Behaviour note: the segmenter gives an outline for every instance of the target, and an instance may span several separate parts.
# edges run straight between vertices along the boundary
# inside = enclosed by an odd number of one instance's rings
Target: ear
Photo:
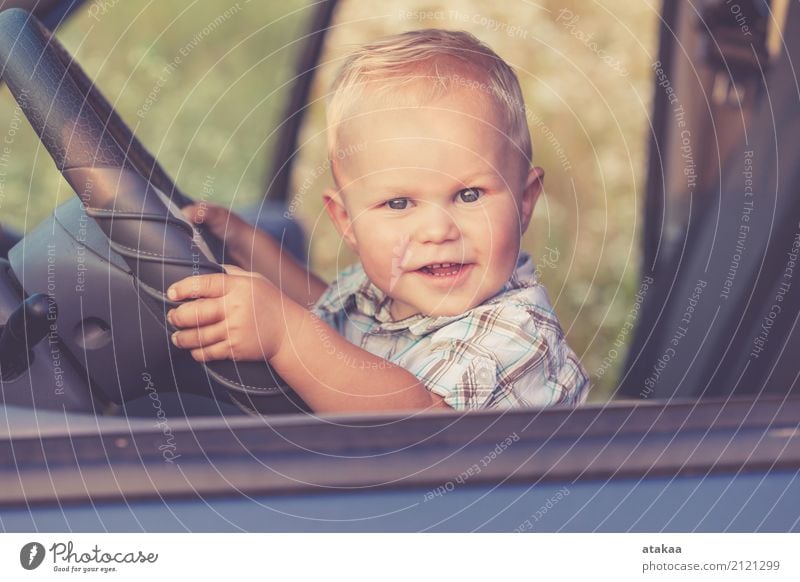
[[[350,249],[356,253],[357,243],[352,228],[352,223],[339,191],[333,188],[326,188],[322,195],[325,208],[335,227]]]
[[[543,182],[545,173],[543,169],[539,167],[532,167],[529,171],[524,189],[523,189],[520,212],[520,236],[527,230],[536,204],[543,189]]]

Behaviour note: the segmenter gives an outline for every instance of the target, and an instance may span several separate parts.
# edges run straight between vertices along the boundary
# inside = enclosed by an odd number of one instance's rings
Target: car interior
[[[464,458],[484,458],[503,439],[518,434],[522,440],[474,479],[469,507],[508,485],[507,496],[469,527],[479,529],[525,495],[537,495],[560,483],[576,484],[572,502],[589,506],[598,494],[617,495],[612,503],[636,503],[643,522],[621,512],[614,519],[590,509],[566,529],[688,527],[706,517],[709,530],[734,520],[728,513],[699,515],[672,486],[681,477],[719,497],[770,473],[775,480],[772,528],[791,527],[786,509],[800,460],[797,444],[800,292],[794,270],[800,248],[800,164],[794,163],[800,131],[800,90],[793,66],[800,53],[800,9],[796,3],[739,0],[736,12],[723,0],[688,3],[664,0],[659,17],[659,47],[652,68],[652,114],[647,139],[647,181],[642,202],[640,281],[651,281],[629,338],[618,387],[607,401],[568,409],[316,416],[266,363],[198,362],[171,344],[166,312],[176,305],[164,295],[169,285],[193,273],[219,273],[226,260],[224,245],[206,230],[190,225],[179,211],[200,194],[182,191],[50,29],[66,14],[62,3],[41,3],[35,16],[22,7],[0,11],[1,78],[75,195],[20,238],[6,237],[7,259],[0,262],[0,449],[16,469],[0,476],[0,509],[42,503],[55,527],[71,527],[60,505],[64,500],[84,505],[77,529],[97,527],[86,504],[142,501],[144,519],[158,529],[160,501],[199,496],[206,509],[231,521],[209,523],[208,528],[250,523],[255,514],[225,513],[226,498],[281,494],[282,512],[272,526],[286,529],[293,511],[303,512],[289,494],[384,492],[399,507],[409,505],[404,488],[429,488],[463,472]],[[310,98],[314,71],[338,4],[324,0],[309,19],[310,32],[299,55],[266,194],[279,207],[290,199],[290,167],[299,146],[301,119]],[[299,227],[274,216],[267,229],[288,239],[297,257],[304,253]],[[314,516],[334,520],[358,513],[344,496],[339,515],[330,502]],[[164,455],[165,437],[180,441],[181,476]],[[412,529],[439,511],[418,502]],[[385,515],[384,525],[394,519],[375,497],[363,512]],[[442,523],[462,510],[444,505]],[[455,504],[456,493],[440,501]],[[467,526],[449,521],[442,528]]]

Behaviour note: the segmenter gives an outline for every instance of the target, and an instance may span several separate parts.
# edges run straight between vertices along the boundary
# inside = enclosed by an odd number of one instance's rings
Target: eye
[[[480,198],[483,193],[480,189],[474,188],[468,188],[458,192],[459,199],[466,203],[472,203],[476,202]]]
[[[408,206],[409,200],[406,198],[397,198],[389,200],[384,204],[389,208],[395,210],[405,210]]]

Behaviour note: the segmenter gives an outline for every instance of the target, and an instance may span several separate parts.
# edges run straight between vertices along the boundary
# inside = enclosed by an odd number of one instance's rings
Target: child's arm
[[[174,300],[200,298],[181,305],[169,313],[170,324],[178,328],[187,328],[173,334],[175,346],[192,350],[192,356],[199,361],[224,359],[245,360],[267,360],[283,378],[315,412],[338,412],[423,409],[438,407],[449,408],[442,398],[426,389],[413,374],[352,344],[307,309],[288,298],[263,277],[232,267],[226,267],[228,273],[191,277],[178,282],[169,289],[169,297]]]
[[[187,218],[196,224],[205,224],[213,234],[225,242],[228,255],[238,265],[247,270],[260,273],[277,286],[294,301],[305,307],[312,306],[327,288],[325,283],[302,266],[288,253],[283,251],[273,237],[249,224],[234,213],[218,205],[207,203],[190,205],[181,209]]]

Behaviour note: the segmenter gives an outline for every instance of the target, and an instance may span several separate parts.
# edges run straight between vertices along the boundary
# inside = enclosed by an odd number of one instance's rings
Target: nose
[[[429,204],[422,208],[420,214],[420,221],[416,230],[416,237],[418,242],[423,243],[441,243],[456,240],[460,237],[460,230],[454,218],[446,209],[434,204]]]

